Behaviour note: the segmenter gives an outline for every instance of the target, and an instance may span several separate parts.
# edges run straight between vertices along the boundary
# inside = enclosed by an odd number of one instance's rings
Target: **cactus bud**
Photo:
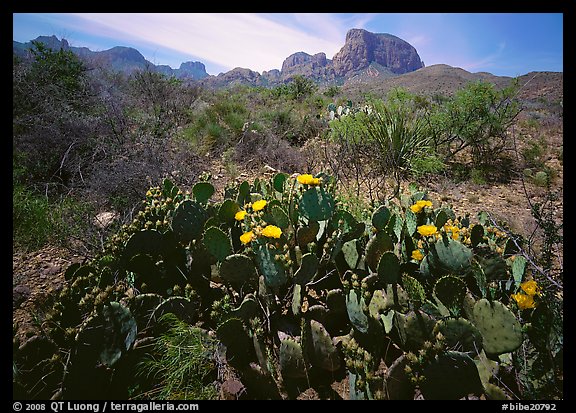
[[[414,353],[410,352],[409,351],[406,355],[406,359],[411,363],[415,363],[418,362],[418,358]]]

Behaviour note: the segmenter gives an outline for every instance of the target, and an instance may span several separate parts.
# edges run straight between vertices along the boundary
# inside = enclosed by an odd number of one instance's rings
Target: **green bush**
[[[454,161],[459,154],[468,151],[473,168],[487,171],[498,162],[501,155],[512,147],[506,132],[522,109],[515,97],[517,88],[515,83],[508,87],[501,90],[496,89],[494,85],[482,81],[478,81],[458,90],[454,96],[443,102],[434,106],[427,116],[431,129],[435,151],[444,156],[444,161]]]
[[[217,389],[212,383],[216,376],[217,370],[214,355],[217,350],[217,341],[200,328],[191,326],[181,321],[173,313],[167,313],[158,321],[167,327],[167,332],[155,339],[153,353],[137,365],[137,375],[143,377],[144,381],[152,384],[152,389],[145,391],[142,387],[138,388],[139,394],[134,394],[134,398],[154,399],[159,400],[205,400],[216,399],[218,395]]]

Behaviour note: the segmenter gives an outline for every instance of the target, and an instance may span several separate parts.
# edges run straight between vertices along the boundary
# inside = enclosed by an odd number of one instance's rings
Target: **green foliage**
[[[275,394],[293,397],[290,389],[304,379],[315,387],[347,372],[354,398],[410,397],[417,385],[428,399],[464,397],[472,392],[506,396],[511,390],[498,386],[501,379],[495,371],[493,383],[481,369],[483,357],[516,356],[523,346],[531,345],[539,352],[556,332],[544,328],[551,312],[533,316],[531,326],[526,324],[527,311],[512,294],[523,288],[527,270],[519,258],[511,259],[509,237],[494,228],[483,214],[476,225],[458,217],[447,207],[435,208],[423,192],[414,191],[393,202],[380,205],[357,219],[339,204],[333,178],[327,175],[289,177],[279,173],[271,178],[242,183],[226,191],[224,200],[212,200],[204,191],[182,192],[168,180],[148,191],[144,209],[132,223],[111,239],[105,254],[86,265],[76,265],[67,271],[68,286],[61,293],[46,324],[49,336],[63,348],[74,346],[72,336],[79,331],[84,343],[100,343],[95,335],[81,333],[98,327],[103,317],[119,319],[99,334],[110,344],[105,360],[111,367],[109,379],[117,367],[136,360],[150,372],[129,385],[143,396],[153,388],[169,397],[210,397],[203,393],[214,370],[205,340],[215,345],[208,331],[224,346],[227,364],[254,393],[263,385]],[[156,340],[153,352],[135,349],[135,334]],[[404,366],[384,372],[379,367],[382,362]],[[250,382],[255,365],[263,382]],[[127,308],[110,313],[110,307],[126,301]],[[162,323],[167,312],[177,317]],[[201,387],[187,388],[193,381]],[[503,366],[504,357],[495,362]],[[95,362],[100,352],[90,359]]]
[[[510,146],[506,132],[520,111],[520,106],[515,99],[517,87],[514,83],[506,88],[499,90],[489,83],[478,81],[458,90],[454,96],[442,104],[435,107],[428,117],[431,127],[436,152],[443,154],[445,161],[453,161],[455,156],[462,151],[466,150],[470,151],[472,166],[484,172],[488,172]]]
[[[376,168],[381,174],[392,175],[398,186],[401,178],[408,176],[414,172],[415,168],[423,168],[422,160],[429,159],[434,159],[434,150],[429,139],[424,118],[414,103],[414,97],[401,90],[395,90],[390,95],[387,101],[376,99],[369,101],[367,105],[361,108],[338,110],[338,117],[330,122],[331,129],[330,134],[331,139],[349,149],[352,163],[361,170],[367,167]]]
[[[86,226],[83,222],[84,216],[90,212],[90,205],[76,201],[71,197],[64,197],[60,200],[48,200],[46,196],[37,194],[33,189],[17,183],[13,187],[12,209],[13,213],[13,241],[17,246],[26,250],[36,250],[50,243],[66,245],[71,236],[77,236],[81,234],[87,234]]]
[[[163,400],[201,400],[217,398],[217,390],[210,382],[216,371],[216,362],[214,357],[217,347],[217,342],[200,328],[191,326],[179,320],[173,314],[167,314],[159,321],[168,327],[168,331],[157,338],[154,343],[153,354],[141,361],[138,367],[138,375],[144,378],[147,382],[151,382],[153,386],[150,390],[142,391],[136,398]]]

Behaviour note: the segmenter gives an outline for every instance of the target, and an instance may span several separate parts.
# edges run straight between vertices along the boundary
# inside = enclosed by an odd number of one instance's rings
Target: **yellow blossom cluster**
[[[427,200],[419,200],[413,205],[409,208],[413,211],[411,212],[417,213],[421,212],[425,207],[432,207],[432,202]]]
[[[450,223],[448,223],[443,226],[445,232],[449,232],[451,233],[452,239],[456,240],[459,238],[460,228],[457,226]]]
[[[510,296],[516,301],[518,306],[521,310],[528,309],[536,307],[536,303],[533,296],[540,295],[540,288],[534,280],[530,280],[520,284],[520,287],[523,292],[519,292]]]
[[[242,221],[245,217],[247,213],[247,211],[243,210],[239,211],[235,214],[235,219],[238,221]]]
[[[417,229],[418,233],[423,236],[428,236],[435,235],[437,232],[437,227],[434,225],[421,225],[423,226],[418,226]]]
[[[310,185],[317,186],[315,185],[320,185],[321,181],[321,178],[316,178],[314,177],[310,174],[302,174],[298,175],[297,180],[300,184]]]
[[[279,227],[272,225],[267,225],[266,227],[262,228],[259,226],[254,229],[254,230],[246,232],[240,236],[240,240],[243,244],[247,244],[254,240],[259,236],[263,236],[269,238],[273,238],[277,239],[281,237],[283,231]]]
[[[411,258],[417,260],[417,261],[421,261],[424,257],[424,256],[420,250],[419,249],[415,249],[417,250],[412,251]]]
[[[260,210],[264,209],[267,204],[267,200],[258,200],[253,203],[249,203],[245,205],[245,208],[253,208],[251,209],[255,212],[261,211]],[[240,221],[244,220],[244,219],[248,213],[249,212],[245,209],[237,212],[234,217],[236,221]]]
[[[272,225],[266,225],[264,222],[265,227],[263,228],[259,225],[254,228],[254,224],[249,225],[253,229],[244,233],[240,236],[240,240],[243,244],[247,244],[261,236],[269,238],[273,238],[277,239],[281,237],[282,231],[279,227]],[[248,210],[251,209],[254,213],[263,210],[266,206],[268,202],[262,199],[254,202],[244,205],[244,209],[237,212],[234,217],[236,221],[243,221],[247,215],[249,216]]]

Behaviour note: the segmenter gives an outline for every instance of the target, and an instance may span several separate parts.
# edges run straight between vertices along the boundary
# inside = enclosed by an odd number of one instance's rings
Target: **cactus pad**
[[[444,276],[437,280],[433,289],[435,297],[454,315],[459,315],[463,304],[464,298],[467,292],[466,284],[460,278],[452,276]]]
[[[215,189],[213,185],[207,182],[198,182],[193,186],[192,190],[195,200],[200,203],[205,204],[214,193]]]
[[[302,378],[306,376],[306,365],[300,344],[292,339],[285,339],[281,341],[279,352],[279,358],[280,370],[283,376],[287,378]]]
[[[223,280],[235,286],[247,283],[251,283],[257,286],[257,276],[256,269],[253,262],[248,256],[240,254],[234,254],[226,257],[220,266],[220,275]]]
[[[189,200],[185,200],[175,209],[172,221],[172,229],[177,239],[183,242],[188,242],[199,237],[202,233],[207,216],[205,211],[199,203]]]
[[[346,297],[346,305],[349,318],[354,328],[362,333],[366,333],[368,330],[368,316],[364,313],[363,308],[365,305],[364,299],[362,296],[358,297],[355,290],[351,290]]]
[[[232,253],[232,248],[231,244],[230,239],[222,230],[216,227],[210,227],[204,232],[203,237],[203,242],[207,250],[220,262],[225,260],[227,256]]]
[[[426,400],[456,400],[461,398],[470,394],[480,394],[484,390],[474,361],[465,353],[453,351],[449,351],[440,355],[424,369],[423,376],[427,379],[420,386],[423,395]]]
[[[523,337],[520,324],[510,309],[503,304],[497,301],[491,302],[484,298],[477,301],[473,310],[473,322],[483,336],[483,347],[486,353],[490,355],[497,355],[513,351],[520,347],[523,341]]]
[[[331,372],[338,370],[340,367],[340,354],[334,345],[330,336],[323,325],[319,322],[315,320],[310,320],[310,324],[311,342],[313,350],[313,356],[311,359],[312,365]]]
[[[269,288],[277,288],[283,285],[287,282],[287,276],[283,264],[274,258],[278,255],[275,247],[264,245],[259,246],[255,251],[256,253],[256,261],[261,274],[264,276],[264,281]]]
[[[373,271],[373,272],[377,272],[379,261],[383,254],[387,251],[393,250],[394,245],[391,237],[387,233],[383,231],[379,231],[375,236],[370,239],[366,245],[365,254],[365,259],[369,269]]]
[[[334,212],[335,206],[335,201],[333,197],[321,187],[313,187],[304,192],[299,202],[299,210],[301,211],[302,215],[312,221],[320,221],[329,219]]]
[[[448,319],[438,321],[432,333],[435,335],[440,332],[446,339],[446,344],[450,349],[465,352],[471,352],[475,354],[479,352],[482,347],[482,336],[479,330],[474,325],[464,318],[453,319]]]

